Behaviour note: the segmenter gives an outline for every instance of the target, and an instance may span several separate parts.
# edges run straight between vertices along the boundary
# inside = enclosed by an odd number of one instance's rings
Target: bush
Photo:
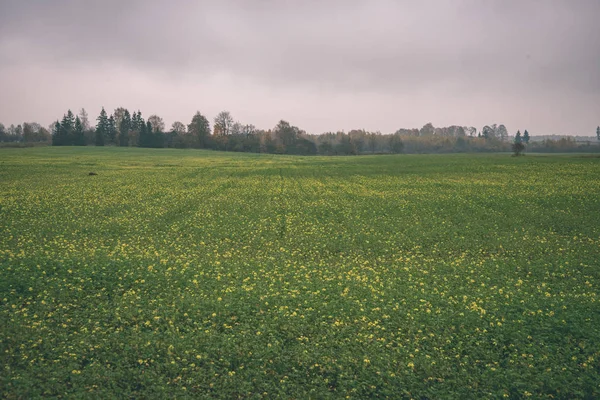
[[[516,142],[512,144],[513,155],[516,156],[521,156],[525,149],[525,145],[521,142]]]

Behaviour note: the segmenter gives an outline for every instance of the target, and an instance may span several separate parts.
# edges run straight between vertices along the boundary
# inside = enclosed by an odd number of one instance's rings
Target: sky
[[[218,0],[211,1],[163,0],[0,0],[0,121],[6,125],[34,121],[46,126],[69,110],[86,109],[93,121],[104,106],[110,114],[117,106],[141,111],[146,118],[157,113],[169,127],[174,120],[189,123],[197,110],[212,120],[219,111],[229,110],[236,121],[263,129],[273,128],[281,118],[311,133],[357,129],[389,133],[401,128],[419,128],[430,121],[436,127],[453,125],[482,127],[492,123],[505,124],[511,134],[526,129],[533,135],[562,134],[593,136],[600,121],[600,0]]]

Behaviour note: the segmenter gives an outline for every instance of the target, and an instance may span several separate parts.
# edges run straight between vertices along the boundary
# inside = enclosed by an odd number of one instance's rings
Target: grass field
[[[3,398],[34,398],[42,395],[105,398],[115,397],[330,398],[599,398],[600,389],[600,158],[582,156],[420,155],[340,157],[294,157],[188,151],[103,148],[0,149],[0,392]]]

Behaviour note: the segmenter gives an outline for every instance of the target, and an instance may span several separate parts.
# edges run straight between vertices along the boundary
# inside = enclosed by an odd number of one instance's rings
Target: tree
[[[186,134],[187,130],[186,131],[186,127],[182,122],[176,121],[172,124],[172,126],[171,131],[177,134],[178,135],[182,136]]]
[[[514,156],[518,156],[522,155],[522,154],[525,149],[525,145],[520,141],[516,141],[512,144],[512,148],[514,155]]]
[[[23,126],[23,140],[25,143],[34,142],[35,140],[35,134],[33,124],[28,123],[24,123]]]
[[[390,149],[392,153],[401,153],[403,149],[404,145],[399,135],[391,135],[389,141]]]
[[[68,110],[67,114],[64,115],[62,120],[60,124],[61,124],[61,145],[73,145],[75,140],[74,139],[74,128],[75,120],[74,115],[71,110]]]
[[[126,113],[127,109],[123,107],[119,107],[114,110],[113,115],[112,113],[115,122],[115,126],[117,130],[117,134],[120,134],[120,129],[121,123],[125,116],[125,111]]]
[[[358,155],[358,150],[356,147],[355,143],[353,143],[349,135],[346,134],[342,132],[338,137],[338,143],[335,147],[335,151],[337,154],[350,155]]]
[[[108,134],[109,126],[108,116],[103,106],[101,112],[97,120],[98,122],[96,126],[96,133],[95,142],[96,146],[104,146],[105,142],[105,138]]]
[[[108,120],[108,129],[107,133],[109,140],[110,144],[116,144],[117,142],[117,128],[115,120],[113,115],[110,115],[109,119]]]
[[[148,122],[150,123],[151,128],[151,132],[156,133],[160,132],[164,132],[165,126],[163,119],[157,115],[152,115],[148,118]]]
[[[527,130],[525,130],[523,136],[523,141],[526,143],[524,144],[529,144],[530,138],[530,136]]]
[[[27,143],[40,142],[47,142],[51,140],[51,136],[46,128],[42,127],[39,123],[33,122],[29,123],[23,123],[23,141]]]
[[[139,147],[151,147],[152,141],[151,134],[152,136],[151,128],[150,124],[149,129],[147,124],[142,120],[141,125],[140,123],[139,138]]]
[[[600,126],[598,126],[596,130],[597,139],[600,140]]]
[[[130,143],[132,142],[135,146],[144,147],[142,144],[143,141],[147,141],[146,128],[146,122],[142,116],[141,111],[138,110],[138,112],[133,114],[132,119],[132,131],[130,131]],[[135,115],[135,119],[133,118]]]
[[[378,132],[372,132],[368,134],[367,140],[368,146],[372,153],[376,153],[375,152],[377,145],[378,140],[382,133]]]
[[[52,146],[57,146],[62,145],[61,142],[61,126],[59,121],[57,120],[54,125],[52,132]]]
[[[88,114],[85,108],[81,108],[80,112],[79,113],[80,122],[81,122],[84,132],[85,131],[89,130],[91,128],[89,122]]]
[[[495,124],[491,126],[489,126],[487,125],[482,128],[482,133],[481,131],[482,136],[486,139],[491,139],[495,137],[496,136],[495,132],[496,128]]]
[[[222,111],[215,117],[214,122],[214,135],[227,135],[231,134],[232,126],[233,128],[234,121],[229,111]]]
[[[356,130],[358,129],[354,129],[349,132],[348,133],[348,137],[349,136],[358,153],[363,152],[366,144],[366,140],[367,134],[365,130],[364,129]]]
[[[81,120],[79,116],[77,116],[75,120],[74,129],[74,142],[73,144],[77,146],[85,146],[86,143],[85,138],[84,131],[85,131]]]
[[[334,148],[330,140],[325,140],[318,145],[318,152],[321,154],[330,155],[334,154]]]
[[[291,126],[288,121],[281,120],[277,125],[274,130],[275,135],[281,142],[285,147],[292,146],[296,140],[298,135],[298,128]]]
[[[275,140],[273,138],[271,131],[269,130],[263,134],[263,139],[261,147],[261,151],[268,153],[275,153],[275,152],[277,148]]]
[[[132,120],[129,111],[125,108],[123,115],[119,124],[119,146],[125,147],[129,145],[129,134],[132,127]]]
[[[138,111],[137,113],[134,111],[131,118],[132,122],[131,123],[131,130],[138,131],[140,130],[140,124],[141,114],[139,110]]]
[[[477,129],[474,127],[469,127],[465,126],[463,128],[465,132],[469,136],[473,137],[477,133]]]
[[[514,142],[515,143],[522,143],[522,139],[523,141],[520,130],[518,130],[515,137]]]
[[[209,120],[198,111],[193,117],[191,122],[188,126],[188,134],[194,138],[195,146],[193,147],[198,147],[202,148],[207,147],[209,138],[211,134]]]
[[[164,132],[160,128],[160,126],[153,125],[150,117],[146,124],[146,132],[148,136],[149,145],[148,147],[156,148],[160,148],[164,147]],[[164,126],[164,122],[162,125]],[[155,123],[156,125],[156,120]]]
[[[432,123],[427,123],[421,128],[420,132],[420,136],[431,136],[434,134],[435,130],[435,129]]]
[[[508,141],[508,131],[506,127],[502,124],[501,124],[497,127],[496,132],[496,136],[500,138],[501,141]]]

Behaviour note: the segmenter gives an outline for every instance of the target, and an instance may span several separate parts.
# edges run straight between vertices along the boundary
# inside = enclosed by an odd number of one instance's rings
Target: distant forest
[[[145,120],[140,111],[133,111],[120,107],[109,115],[103,107],[94,127],[90,122],[87,111],[82,108],[77,116],[70,110],[47,129],[36,123],[26,123],[22,125],[6,127],[0,123],[0,142],[3,147],[17,147],[41,145],[64,146],[112,146],[158,148],[190,148],[242,152],[307,155],[342,155],[404,153],[494,152],[511,151],[511,145],[516,142],[523,143],[527,152],[600,152],[600,125],[596,130],[597,141],[578,142],[574,137],[547,138],[542,140],[532,140],[527,130],[511,134],[503,124],[486,125],[478,131],[475,127],[459,126],[435,127],[429,122],[419,129],[399,129],[393,133],[369,132],[362,129],[356,130],[310,134],[282,119],[273,129],[266,130],[258,129],[253,125],[236,122],[229,111],[220,112],[214,119],[212,126],[207,118],[198,111],[187,125],[178,121],[173,123],[170,129],[166,129],[163,119],[155,114]]]

